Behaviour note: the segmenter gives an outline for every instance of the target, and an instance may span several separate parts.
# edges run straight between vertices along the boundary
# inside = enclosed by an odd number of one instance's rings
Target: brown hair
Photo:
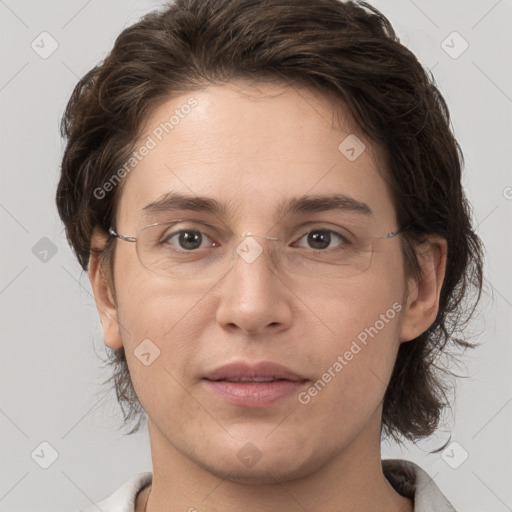
[[[438,364],[439,355],[446,353],[450,341],[454,348],[475,346],[466,340],[454,337],[473,315],[482,290],[483,245],[471,226],[470,210],[461,185],[462,153],[451,131],[448,109],[431,73],[425,71],[414,55],[400,43],[389,21],[378,10],[363,2],[328,0],[178,0],[161,11],[151,12],[119,35],[110,54],[79,81],[72,94],[62,120],[61,131],[67,140],[57,192],[57,208],[66,228],[67,236],[83,269],[87,270],[91,247],[91,232],[96,225],[106,232],[115,222],[116,203],[122,187],[115,187],[99,199],[95,193],[128,160],[148,114],[171,96],[235,79],[257,82],[268,78],[284,83],[305,85],[341,101],[366,136],[385,150],[389,177],[394,193],[399,225],[411,225],[402,238],[407,273],[420,274],[413,246],[429,234],[438,234],[448,241],[447,267],[436,321],[421,336],[400,346],[392,377],[384,398],[382,432],[399,441],[403,437],[414,440],[434,433],[447,402],[447,370]],[[131,382],[123,348],[110,352],[114,385],[126,424],[137,419],[137,425],[128,433],[139,431],[144,414]],[[114,241],[108,240],[101,260],[112,268]]]

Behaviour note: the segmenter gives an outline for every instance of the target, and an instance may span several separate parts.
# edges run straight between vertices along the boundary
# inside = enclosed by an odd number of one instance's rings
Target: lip
[[[258,408],[267,407],[297,392],[309,380],[278,363],[270,362],[262,362],[255,364],[244,362],[236,362],[224,365],[206,374],[203,380],[206,389],[233,405],[248,408]],[[265,381],[258,381],[258,379],[274,379]]]
[[[236,362],[224,365],[206,374],[204,378],[211,381],[244,378],[268,378],[285,379],[291,381],[297,381],[306,380],[306,378],[292,371],[286,367],[277,363],[264,361],[254,364],[242,361],[243,362]]]

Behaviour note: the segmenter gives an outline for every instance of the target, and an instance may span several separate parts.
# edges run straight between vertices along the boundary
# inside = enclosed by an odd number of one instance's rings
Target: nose
[[[248,236],[237,246],[232,265],[230,269],[221,281],[221,297],[215,320],[224,328],[232,330],[238,328],[247,333],[256,334],[276,333],[290,327],[292,319],[292,311],[291,300],[293,295],[276,267],[272,263],[267,241]]]

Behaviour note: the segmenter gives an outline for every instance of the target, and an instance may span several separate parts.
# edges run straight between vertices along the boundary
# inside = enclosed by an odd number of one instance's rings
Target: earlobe
[[[418,280],[411,278],[408,283],[408,289],[400,333],[400,342],[405,342],[416,338],[428,329],[435,321],[439,308],[440,294],[445,275],[447,254],[447,241],[440,237],[435,237],[424,243],[417,251],[417,255],[421,270],[421,274]]]
[[[100,263],[101,252],[95,250],[91,250],[90,254],[88,274],[101,322],[105,344],[112,349],[118,349],[123,345],[117,318],[117,309],[109,281],[102,270]],[[91,245],[93,247],[98,247],[102,245],[98,238],[104,239],[104,235],[99,233],[96,227]]]

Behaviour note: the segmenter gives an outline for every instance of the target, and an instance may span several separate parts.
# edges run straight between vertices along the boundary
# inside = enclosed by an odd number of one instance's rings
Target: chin
[[[293,439],[293,436],[277,436],[270,442],[269,438],[265,439],[267,432],[254,437],[246,436],[245,439],[253,439],[253,441],[239,442],[241,441],[231,442],[229,446],[218,445],[214,450],[215,443],[209,443],[208,460],[196,460],[197,464],[210,473],[220,478],[237,483],[251,485],[262,485],[295,480],[308,476],[316,471],[327,462],[328,454],[324,453],[320,445],[316,448],[305,443],[301,444],[299,439]]]
[[[258,485],[275,484],[276,481],[283,482],[287,482],[302,478],[314,472],[318,464],[315,464],[311,461],[298,461],[296,456],[286,457],[279,457],[278,461],[275,459],[263,461],[263,456],[254,466],[246,467],[238,461],[224,464],[218,462],[210,465],[203,465],[203,469],[220,478],[236,483],[247,485]]]

